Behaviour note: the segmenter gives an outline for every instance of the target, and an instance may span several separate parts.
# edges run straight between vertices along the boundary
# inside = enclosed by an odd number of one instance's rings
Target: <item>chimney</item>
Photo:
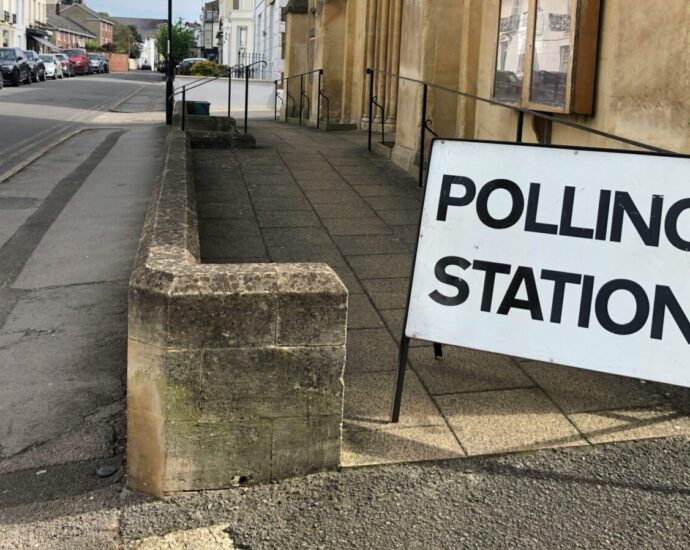
[[[55,9],[55,14],[58,16],[60,16],[61,4],[61,0],[59,0],[56,2]]]

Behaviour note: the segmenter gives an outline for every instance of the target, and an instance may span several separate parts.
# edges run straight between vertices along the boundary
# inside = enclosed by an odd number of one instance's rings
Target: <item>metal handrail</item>
[[[304,93],[304,77],[309,75],[318,74],[318,86],[317,117],[316,128],[320,130],[321,124],[321,99],[325,100],[327,104],[327,111],[326,115],[327,123],[327,128],[330,124],[330,100],[323,91],[322,85],[324,69],[316,69],[304,73],[282,77],[282,80],[278,80],[274,81],[276,88],[276,99],[278,96],[278,82],[283,82],[285,91],[285,99],[281,99],[285,109],[285,123],[288,123],[288,110],[291,99],[293,104],[292,114],[294,119],[294,109],[296,105],[296,100],[289,94],[289,82],[291,79],[300,78],[300,94],[299,117],[299,124],[301,127],[303,122],[304,102],[305,97],[307,101],[307,109],[309,113],[311,109],[310,97]],[[277,98],[276,100],[274,117],[277,121]]]
[[[376,73],[406,81],[424,85],[429,87],[435,89],[476,100],[481,102],[506,108],[556,123],[623,143],[656,152],[666,154],[676,155],[677,153],[655,146],[592,128],[570,121],[558,118],[556,116],[526,108],[504,103],[491,99],[464,92],[429,82],[387,72],[374,68],[368,68],[366,73],[371,74]]]
[[[181,128],[184,132],[186,124],[186,94],[187,92],[223,78],[227,76],[229,81],[228,88],[228,118],[231,118],[232,80],[232,76],[233,72],[244,71],[245,75],[245,103],[244,126],[244,133],[248,133],[248,107],[249,85],[249,78],[250,72],[248,69],[258,64],[269,65],[263,59],[247,65],[243,65],[239,64],[227,69],[221,74],[215,77],[206,77],[198,79],[182,86],[169,97],[169,101],[178,95],[182,94],[182,111]]]
[[[249,68],[250,68],[256,65],[263,64],[264,68],[268,66],[268,63],[264,60],[260,60],[243,66],[242,69],[245,74],[245,106],[244,129],[244,133],[247,134],[248,132],[248,109],[249,87],[249,77],[250,73]]]
[[[303,73],[300,74],[283,77],[283,80],[288,80],[293,78],[297,78],[307,76],[313,74],[319,73],[323,73],[323,69],[317,69]]]
[[[367,68],[366,72],[369,76],[369,113],[368,150],[372,150],[373,115],[374,107],[378,106],[385,113],[385,108],[378,103],[377,98],[374,94],[374,80],[376,74],[408,82],[415,83],[423,86],[420,131],[420,150],[418,184],[422,188],[424,181],[425,157],[425,140],[427,131],[438,138],[438,134],[431,129],[432,120],[427,118],[428,90],[434,89],[475,100],[484,103],[510,109],[518,114],[516,140],[521,143],[523,133],[524,115],[529,114],[536,118],[569,127],[595,135],[658,153],[670,155],[678,155],[678,154],[655,146],[585,126],[559,118],[553,115],[514,105],[508,104],[429,82],[391,73],[374,68]],[[382,144],[383,142],[383,126],[386,121],[382,120]],[[549,138],[550,142],[550,125],[549,127]]]

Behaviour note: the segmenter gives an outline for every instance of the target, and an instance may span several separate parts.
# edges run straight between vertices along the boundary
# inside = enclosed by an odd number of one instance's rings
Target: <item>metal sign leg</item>
[[[391,422],[396,423],[399,421],[402,399],[407,361],[408,360],[410,339],[403,334],[401,341],[398,362],[398,367],[396,381],[396,385],[391,414]]]

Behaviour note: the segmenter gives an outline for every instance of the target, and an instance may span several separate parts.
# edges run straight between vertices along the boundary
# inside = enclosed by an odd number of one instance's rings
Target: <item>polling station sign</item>
[[[690,158],[677,156],[466,141],[435,140],[432,150],[405,328],[408,337],[685,386],[690,386]]]

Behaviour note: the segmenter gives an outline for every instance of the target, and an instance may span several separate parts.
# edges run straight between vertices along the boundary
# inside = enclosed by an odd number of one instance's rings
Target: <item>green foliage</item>
[[[173,36],[172,45],[172,63],[178,63],[188,56],[191,49],[194,44],[194,33],[189,29],[187,29],[180,18],[173,26],[172,32]],[[156,37],[157,48],[161,55],[167,60],[168,54],[168,28],[167,24],[162,24]]]
[[[140,57],[141,53],[141,37],[133,25],[128,26],[115,22],[113,28],[113,43],[116,53],[128,54],[130,58],[136,59]]]
[[[89,41],[85,43],[85,48],[87,52],[95,52],[99,50],[100,49],[98,44],[94,41]]]
[[[201,76],[216,77],[220,76],[221,67],[217,64],[213,62],[209,61],[195,63],[190,70],[190,74],[194,76]]]

